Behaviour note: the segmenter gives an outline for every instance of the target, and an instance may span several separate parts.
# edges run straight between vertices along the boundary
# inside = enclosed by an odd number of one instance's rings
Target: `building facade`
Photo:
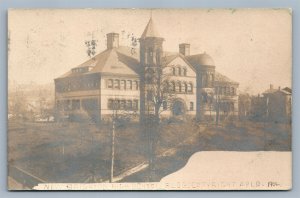
[[[238,111],[238,83],[217,72],[213,59],[206,53],[190,55],[190,44],[186,43],[179,44],[179,52],[170,52],[164,51],[163,46],[165,39],[160,35],[151,18],[148,23],[144,31],[139,39],[140,45],[139,51],[132,48],[119,45],[119,33],[111,33],[107,34],[107,49],[87,61],[72,69],[60,77],[55,79],[55,98],[57,115],[61,117],[67,116],[68,117],[78,114],[84,114],[96,120],[102,120],[109,119],[113,114],[134,115],[138,117],[143,117],[148,114],[158,114],[162,117],[180,116],[195,117],[199,120],[208,118],[215,119],[215,115],[220,114],[225,116],[232,115],[236,115]]]
[[[251,119],[256,121],[279,122],[279,123],[284,122],[291,122],[291,117],[292,111],[291,113],[292,97],[292,91],[290,88],[286,87],[282,89],[280,87],[276,90],[272,85],[269,86],[271,87],[260,95],[251,98],[250,113],[250,117]]]

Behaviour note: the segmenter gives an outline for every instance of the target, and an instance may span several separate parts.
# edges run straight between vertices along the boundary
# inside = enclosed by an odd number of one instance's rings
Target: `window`
[[[121,90],[125,90],[126,88],[126,81],[125,80],[121,80],[120,83],[120,88]]]
[[[133,88],[134,90],[138,90],[138,81],[134,81],[133,84]]]
[[[187,93],[188,86],[187,83],[184,82],[183,85],[183,92]]]
[[[206,87],[207,86],[206,83],[207,81],[205,73],[203,76],[202,74],[202,87]]]
[[[113,99],[109,99],[108,102],[108,109],[113,109],[113,103],[114,103]]]
[[[193,111],[194,109],[194,103],[192,102],[190,102],[190,111]]]
[[[176,75],[176,71],[174,67],[172,69],[172,74],[175,75]]]
[[[226,95],[230,95],[230,87],[226,87]]]
[[[194,92],[193,91],[193,87],[192,83],[188,83],[188,87],[187,91],[190,93]]]
[[[113,109],[117,110],[120,109],[120,100],[116,99],[115,101],[114,99],[113,105]]]
[[[120,109],[123,110],[125,109],[126,105],[126,101],[124,100],[120,100]]]
[[[183,68],[183,75],[186,76],[187,76],[187,69],[185,68]]]
[[[120,80],[114,80],[114,88],[116,89],[120,89]]]
[[[231,95],[234,96],[235,94],[235,88],[233,86],[231,89]]]
[[[107,82],[107,88],[113,88],[113,80],[111,79],[110,78]]]
[[[177,75],[181,76],[181,68],[179,66],[177,69]]]
[[[127,80],[126,87],[126,89],[131,90],[132,90],[132,81],[131,80]]]

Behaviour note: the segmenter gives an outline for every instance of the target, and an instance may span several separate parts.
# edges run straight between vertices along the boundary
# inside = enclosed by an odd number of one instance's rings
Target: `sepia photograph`
[[[8,15],[8,97],[7,134],[8,138],[7,175],[8,190],[291,190],[292,183],[292,9],[205,9],[9,9]]]

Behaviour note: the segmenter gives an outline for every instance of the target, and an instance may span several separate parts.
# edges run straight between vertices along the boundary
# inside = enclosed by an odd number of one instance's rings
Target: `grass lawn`
[[[9,166],[14,166],[23,169],[37,177],[49,182],[67,182],[71,183],[94,182],[100,182],[109,179],[111,158],[111,124],[98,126],[85,123],[81,124],[77,123],[39,123],[9,122],[8,142],[9,156],[8,154]],[[267,123],[240,122],[228,123],[219,126],[203,124],[197,124],[190,122],[178,122],[174,123],[163,123],[160,127],[160,133],[156,136],[157,143],[155,150],[155,171],[154,180],[158,181],[163,177],[179,169],[184,166],[191,155],[196,152],[201,151],[221,150],[224,151],[252,151],[265,150],[288,151],[291,149],[291,133],[290,126],[285,124]],[[148,142],[146,134],[147,129],[141,130],[138,124],[121,125],[116,129],[115,146],[115,158],[114,175],[116,176],[131,168],[148,161]],[[147,170],[143,170],[126,178],[122,181],[132,182],[137,181],[147,181],[148,174]]]

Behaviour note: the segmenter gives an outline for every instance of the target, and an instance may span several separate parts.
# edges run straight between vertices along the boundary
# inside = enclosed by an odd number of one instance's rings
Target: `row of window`
[[[236,95],[236,88],[232,87],[228,87],[230,86],[226,87],[216,87],[215,90],[216,94],[219,95],[223,95],[232,96]]]
[[[82,108],[82,109],[89,110],[97,110],[99,106],[98,104],[98,100],[96,99],[81,99],[83,100],[77,99],[74,99],[70,100],[59,100],[56,102],[56,106],[58,110],[66,110],[64,111],[73,110],[78,110]]]
[[[191,82],[187,83],[188,82],[184,82],[176,81],[178,82],[170,81],[172,82],[167,82],[168,88],[170,92],[183,93],[193,93],[193,84]]]
[[[107,85],[106,87],[110,89],[125,90],[137,90],[139,89],[139,85],[138,81],[134,80],[135,81],[130,80],[126,80],[112,79],[108,79],[107,81]]]
[[[172,74],[175,76],[187,76],[187,69],[183,67],[177,66],[176,67],[172,67]]]
[[[90,71],[92,67],[88,66],[84,67],[82,67],[74,68],[72,69],[72,73],[82,73]]]
[[[90,81],[86,81],[84,82],[79,80],[79,81],[70,82],[66,83],[63,83],[57,84],[56,88],[57,92],[67,92],[71,91],[84,90],[95,89],[99,88],[99,82],[98,80]]]
[[[138,100],[135,99],[135,100],[116,99],[109,99],[108,102],[108,109],[113,110],[136,110],[140,109],[138,107]]]
[[[163,110],[167,110],[168,109],[168,105],[167,101],[163,101],[162,106]],[[154,105],[148,104],[146,104],[146,109],[152,111],[154,111]],[[189,105],[189,110],[192,111],[194,110],[194,102],[190,102]]]

